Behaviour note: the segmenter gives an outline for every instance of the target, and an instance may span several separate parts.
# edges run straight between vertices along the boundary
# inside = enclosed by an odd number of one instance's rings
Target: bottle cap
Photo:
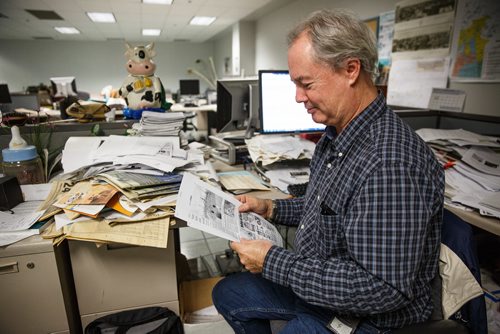
[[[2,151],[3,161],[5,162],[9,162],[24,161],[34,159],[38,157],[38,155],[35,146],[32,145],[17,149],[3,149]]]
[[[9,148],[12,149],[18,149],[23,148],[27,146],[27,142],[21,137],[19,128],[16,125],[12,126],[11,131],[12,137],[10,142],[9,143]]]

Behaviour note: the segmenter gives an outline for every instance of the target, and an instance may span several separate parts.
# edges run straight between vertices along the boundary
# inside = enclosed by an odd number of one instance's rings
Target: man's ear
[[[346,62],[345,70],[350,84],[353,85],[358,79],[360,75],[361,71],[361,63],[359,59],[355,58],[349,58]]]

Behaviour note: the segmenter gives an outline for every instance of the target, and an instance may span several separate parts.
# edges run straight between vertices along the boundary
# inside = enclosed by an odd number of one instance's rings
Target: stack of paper
[[[232,171],[226,172],[217,173],[217,176],[220,182],[226,190],[231,192],[234,194],[241,194],[252,191],[256,190],[265,191],[270,191],[270,188],[264,184],[261,180],[251,173],[247,171]]]
[[[53,216],[55,222],[43,232],[42,237],[54,239],[54,243],[58,243],[66,238],[96,242],[115,242],[154,247],[167,247],[167,238],[170,221],[177,196],[177,189],[169,195],[153,195],[148,203],[129,199],[121,188],[116,187],[111,183],[98,182],[98,178],[94,178],[90,181],[80,181],[75,183],[71,181],[53,181],[53,189],[47,199],[38,209],[46,211],[41,219],[48,219]],[[118,181],[121,187],[131,187],[136,190],[134,181],[140,180],[133,176],[128,179],[124,172],[118,175],[114,174],[113,181]],[[178,190],[181,175],[176,175],[167,180],[157,181],[151,189],[165,184],[172,185],[175,177],[175,186]],[[148,183],[154,183],[150,179]]]
[[[36,221],[42,216],[43,212],[35,209],[39,204],[38,202],[34,202],[35,206],[32,206],[33,202],[23,202],[11,210],[11,212],[0,212],[0,246],[4,246],[42,232],[45,226],[42,226],[38,228],[33,228]]]
[[[421,129],[416,132],[431,146],[438,159],[442,162],[445,169],[446,181],[446,202],[450,205],[477,209],[481,214],[500,218],[500,138],[485,136],[460,129],[456,130]]]
[[[177,193],[183,176],[172,173],[161,175],[147,175],[135,173],[130,173],[126,171],[118,171],[118,170],[100,174],[95,177],[95,180],[101,180],[115,187],[130,200],[142,200]]]
[[[161,172],[171,172],[176,168],[198,161],[197,157],[190,156],[187,152],[180,148],[178,137],[156,137],[112,136],[107,137],[70,137],[64,147],[62,159],[63,170],[66,174],[70,173],[81,174],[80,178],[87,178],[106,171],[121,169],[127,169],[146,174],[158,174],[152,170],[157,170]],[[191,157],[196,161],[190,160]]]
[[[158,112],[144,111],[141,118],[140,123],[134,124],[134,129],[136,129],[140,135],[147,136],[178,136],[179,132],[182,128],[185,117],[183,112],[170,112],[162,113]]]
[[[203,153],[196,150],[186,151],[180,148],[178,137],[137,137],[112,136],[104,138],[72,138],[67,142],[63,154],[63,160],[66,173],[61,175],[52,182],[52,189],[39,209],[44,212],[40,220],[54,219],[54,224],[45,230],[42,236],[53,239],[56,244],[67,238],[97,242],[115,242],[156,247],[167,247],[167,239],[170,219],[173,215],[181,180],[180,168],[189,169],[195,172],[204,164]]]
[[[279,161],[303,159],[311,159],[315,146],[313,142],[294,136],[287,135],[283,136],[256,136],[250,139],[245,140],[251,157],[254,162],[260,162],[265,166]]]

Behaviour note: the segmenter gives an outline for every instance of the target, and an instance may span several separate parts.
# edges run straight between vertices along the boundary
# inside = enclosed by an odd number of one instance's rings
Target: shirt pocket
[[[337,257],[345,253],[345,243],[344,230],[342,224],[342,217],[329,208],[325,208],[323,207],[319,215],[318,234],[317,238],[318,242],[318,253],[322,258],[327,259],[333,256]]]

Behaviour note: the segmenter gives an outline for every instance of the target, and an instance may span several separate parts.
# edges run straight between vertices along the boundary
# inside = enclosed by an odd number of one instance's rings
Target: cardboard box
[[[213,305],[212,300],[212,290],[215,285],[222,277],[213,277],[215,278],[210,278],[181,282],[179,290],[180,292],[180,309],[181,319],[183,319],[185,334],[208,334],[212,333],[223,334],[233,334],[234,332],[225,320],[203,323],[192,324],[184,322],[186,314]]]

